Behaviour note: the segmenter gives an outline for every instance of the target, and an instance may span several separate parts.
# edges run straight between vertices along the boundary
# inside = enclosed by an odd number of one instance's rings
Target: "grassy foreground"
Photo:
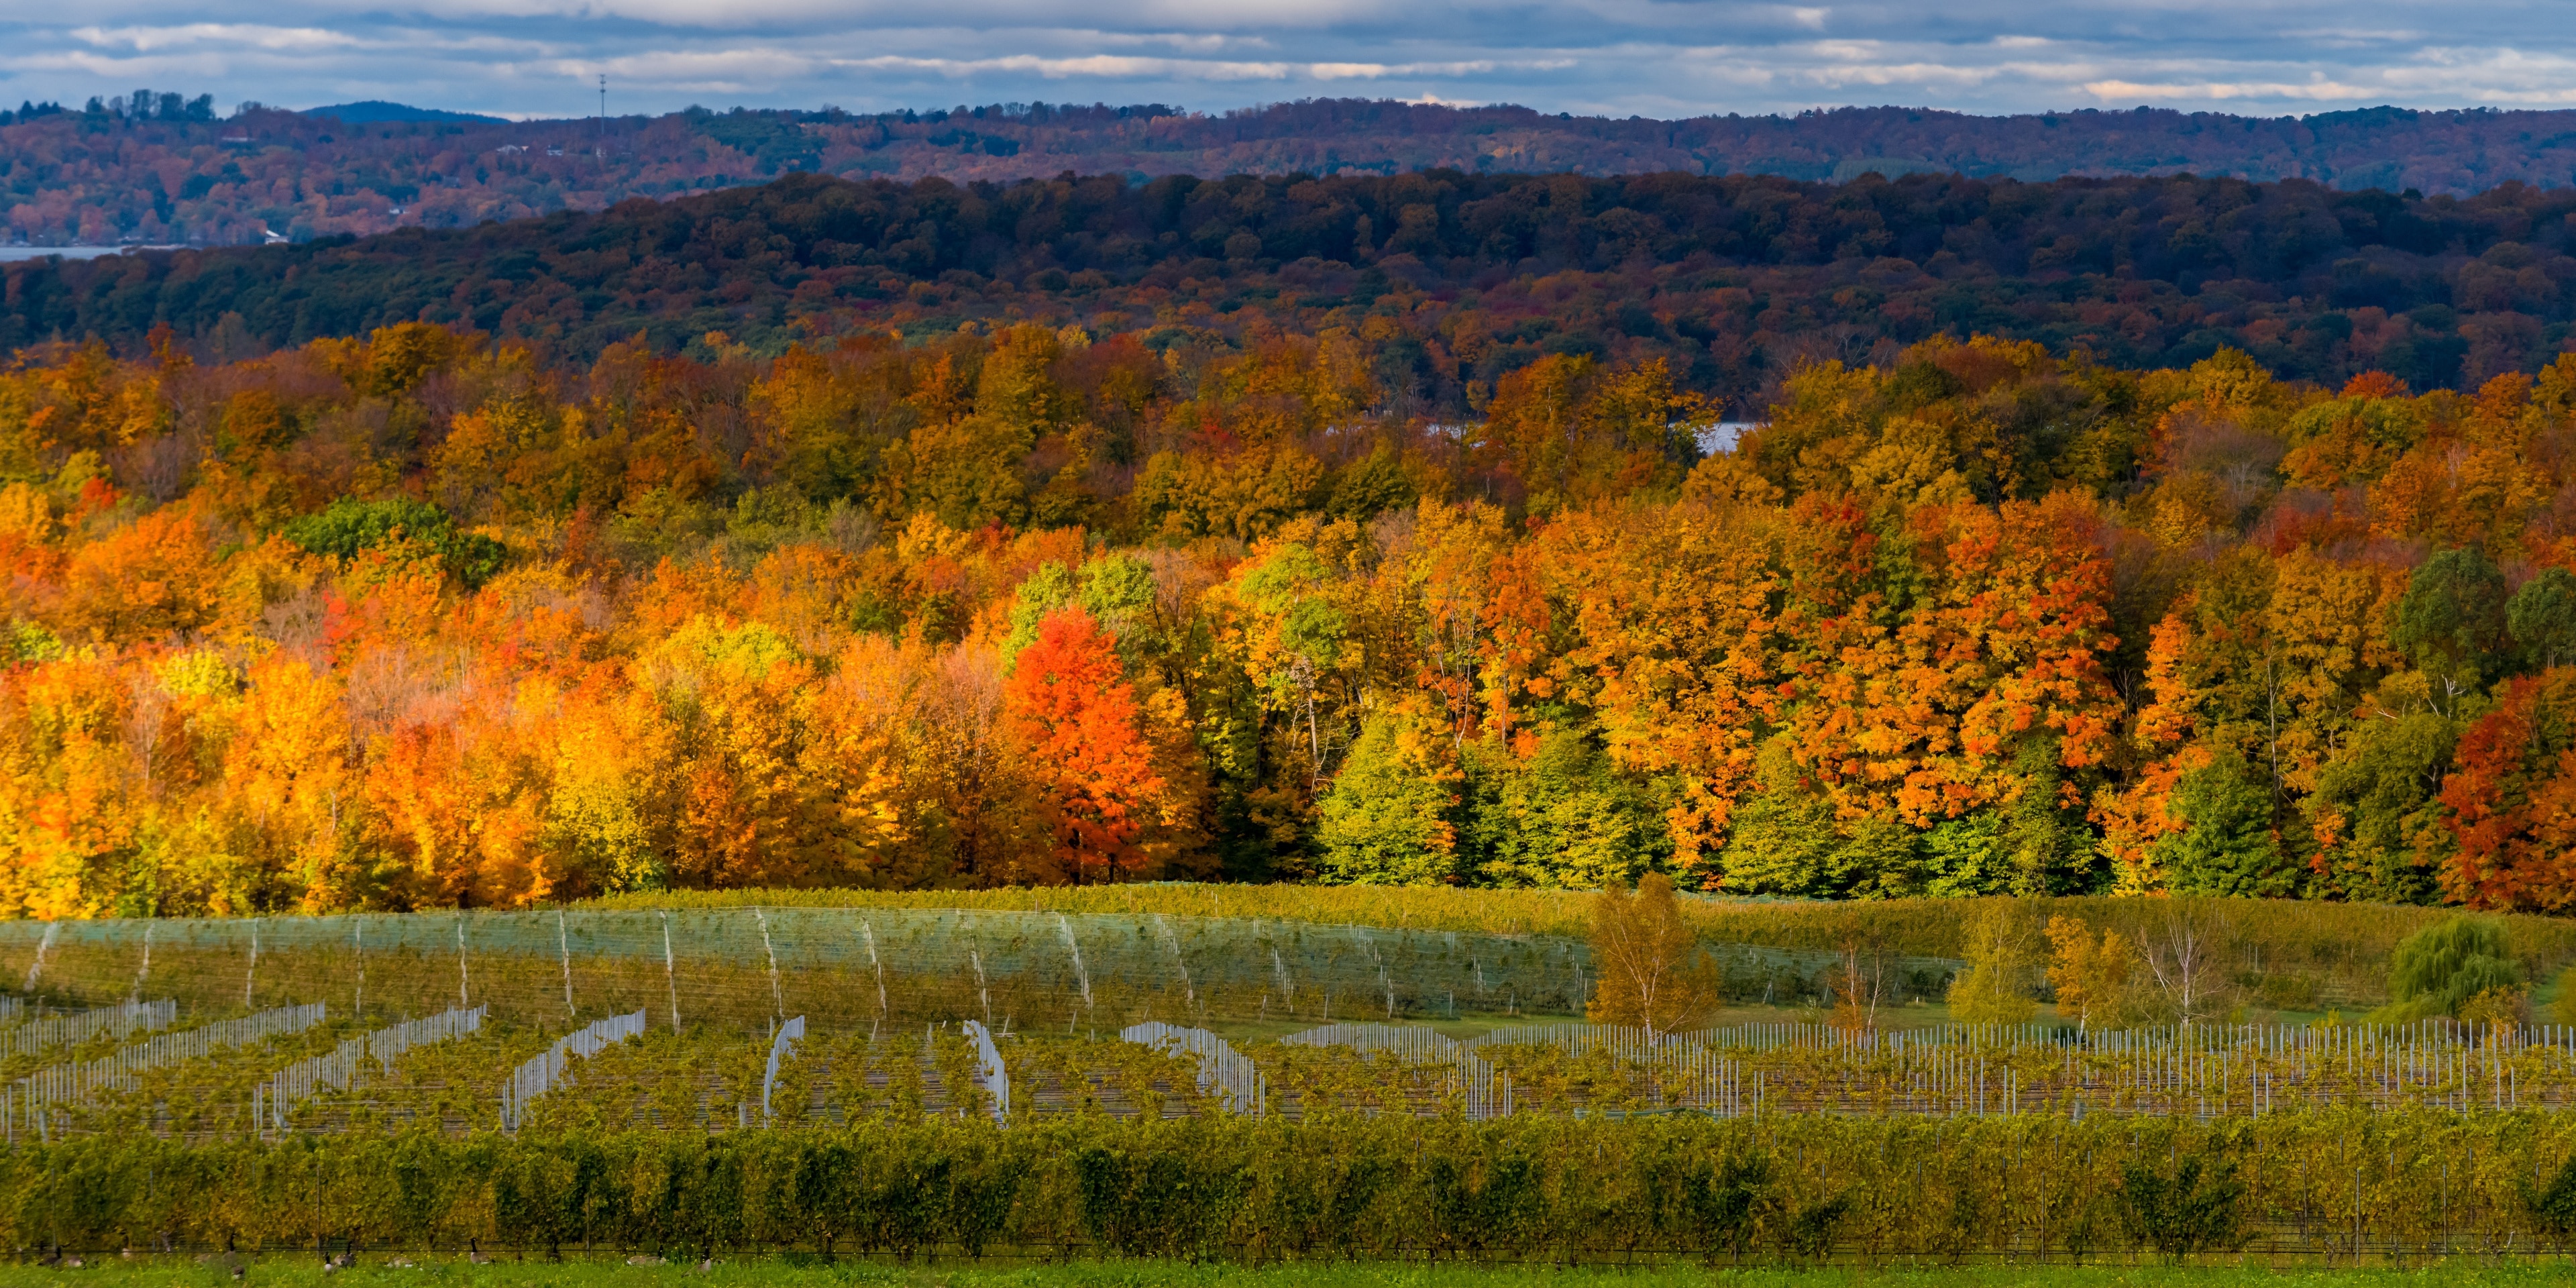
[[[247,1259],[244,1279],[233,1280],[230,1263],[181,1258],[101,1259],[82,1269],[11,1267],[0,1275],[17,1284],[83,1284],[111,1288],[221,1288],[238,1282],[287,1288],[420,1288],[625,1288],[678,1283],[774,1288],[824,1288],[828,1285],[880,1285],[884,1288],[1703,1288],[1713,1282],[1747,1288],[2014,1288],[2208,1288],[2257,1283],[2282,1288],[2314,1284],[2345,1288],[2516,1288],[2521,1285],[2576,1284],[2576,1265],[2562,1262],[2493,1266],[2469,1258],[2411,1269],[2238,1266],[1974,1266],[1931,1268],[1705,1269],[1690,1265],[1573,1269],[1401,1264],[1319,1264],[1257,1268],[1160,1262],[1121,1262],[1012,1267],[898,1267],[851,1261],[825,1264],[774,1259],[722,1260],[706,1273],[686,1265],[635,1266],[612,1261],[473,1265],[461,1259],[415,1258],[416,1266],[395,1269],[371,1254],[357,1268],[325,1274],[313,1257]]]

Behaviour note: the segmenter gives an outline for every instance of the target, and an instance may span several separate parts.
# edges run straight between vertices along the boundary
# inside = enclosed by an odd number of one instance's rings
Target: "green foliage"
[[[1973,897],[2005,893],[2013,886],[2013,872],[1997,846],[2003,820],[1995,810],[1978,810],[1957,818],[1943,820],[1924,833],[1922,844],[1928,878],[1925,892],[1940,897]]]
[[[1716,1164],[1697,1159],[1683,1177],[1681,1200],[1687,1226],[1711,1261],[1720,1253],[1740,1259],[1772,1204],[1769,1161],[1761,1156],[1728,1157]]]
[[[0,624],[0,667],[25,662],[42,662],[54,660],[64,655],[65,648],[61,640],[39,623],[15,616]]]
[[[1278,637],[1283,648],[1318,669],[1332,667],[1338,661],[1350,627],[1347,615],[1321,592],[1335,581],[1333,571],[1311,547],[1291,542],[1278,547],[1240,579],[1248,605],[1276,620]]]
[[[1458,771],[1446,761],[1446,742],[1399,718],[1380,714],[1367,719],[1319,807],[1320,870],[1326,881],[1361,884],[1418,884],[1455,882],[1463,875],[1457,851]]]
[[[2316,882],[2322,894],[2387,903],[2431,903],[2436,889],[2428,856],[2444,853],[2451,843],[2437,795],[2458,741],[2459,723],[2436,712],[2426,710],[2362,721],[2353,730],[2345,750],[2318,769],[2315,789],[2304,806],[2311,820],[2325,820],[2338,842],[2328,849]]]
[[[816,137],[780,113],[748,111],[740,108],[721,114],[694,107],[682,114],[692,130],[753,160],[761,175],[774,175],[783,170],[812,170],[820,167],[820,149]]]
[[[478,587],[500,571],[508,551],[500,543],[482,535],[458,530],[450,516],[435,504],[403,499],[366,502],[343,496],[322,512],[291,521],[284,530],[285,538],[309,552],[351,560],[368,551],[389,550],[406,543],[430,553],[445,571],[470,588]]]
[[[2490,989],[2519,988],[2524,974],[2513,956],[2502,925],[2490,918],[2457,917],[2415,932],[2397,945],[2391,960],[2388,989],[2392,1002],[2378,1015],[2392,1021],[2458,1013],[2462,1004]]]
[[[1579,732],[1558,730],[1542,735],[1533,754],[1524,759],[1494,740],[1469,745],[1469,811],[1462,838],[1466,866],[1498,885],[1530,885],[1585,889],[1633,883],[1640,873],[1663,866],[1672,847],[1656,803],[1635,782],[1614,773],[1603,752]]]
[[[1588,306],[1496,344],[1483,380],[1553,350],[1676,344],[1675,315],[1744,334],[1753,315],[1722,292],[1791,301],[1863,340],[1913,341],[1956,318],[1942,274],[1901,274],[1856,295],[1818,288],[1804,266],[1938,243],[1945,229],[1982,224],[1990,237],[1949,249],[1981,278],[1977,328],[2057,341],[2094,311],[2118,325],[2082,324],[2112,362],[2181,364],[2231,342],[2283,373],[2336,382],[2374,360],[2421,389],[2457,381],[2467,343],[2451,301],[2515,269],[2438,248],[2512,248],[2543,276],[2566,245],[2549,185],[2565,178],[2564,158],[2526,173],[2533,181],[2457,201],[2182,175],[2019,184],[1930,175],[1849,188],[1744,173],[1778,165],[1780,129],[1912,133],[1931,118],[1661,123],[1494,121],[1459,128],[1567,131],[1537,150],[1603,167],[1608,177],[1445,172],[1434,202],[1408,172],[1451,155],[1411,126],[1368,144],[1411,155],[1397,174],[1168,176],[1148,185],[1022,179],[963,202],[938,170],[1042,141],[1051,166],[1125,168],[1136,146],[1123,116],[1077,129],[994,117],[967,129],[922,118],[695,112],[661,131],[624,131],[612,155],[572,168],[501,157],[463,174],[436,161],[456,145],[427,126],[383,126],[324,144],[299,117],[264,113],[255,129],[285,145],[241,155],[184,137],[116,157],[117,179],[80,185],[38,217],[69,238],[90,220],[152,239],[197,240],[191,221],[276,219],[269,192],[373,190],[402,205],[433,187],[472,207],[596,212],[369,238],[94,262],[10,264],[0,348],[87,334],[139,349],[151,324],[275,345],[465,310],[470,326],[550,339],[587,358],[642,331],[672,349],[718,327],[783,349],[803,316],[836,316],[928,284],[982,312],[1023,307],[1022,295],[1076,292],[1075,308],[1236,246],[1227,276],[1270,277],[1268,263],[1326,262],[1347,286],[1286,292],[1329,307],[1387,293],[1387,277],[1348,269],[1391,247],[1456,287],[1529,263],[1600,274],[1624,305],[1604,319]],[[2071,449],[2066,477],[2110,482],[2129,477],[2135,427],[2011,402],[1995,410],[2042,424]],[[1235,126],[1163,116],[1155,147],[1193,147],[1186,170],[1211,174],[1275,162]],[[2414,334],[2382,352],[2341,344],[2362,304],[2397,313],[2418,305]],[[2188,287],[2203,279],[2263,282],[2267,290],[2214,326]],[[1340,136],[1377,129],[1325,103],[1270,108]],[[804,173],[818,156],[838,156],[851,175],[929,172],[919,183],[857,182]],[[2510,301],[2545,326],[2564,324],[2571,297],[2560,288]],[[182,213],[146,196],[174,166],[203,189]],[[1646,177],[1674,146],[1713,160],[1706,177]],[[2350,141],[2342,173],[2385,170],[2383,135]],[[624,198],[785,174],[768,186],[641,203]],[[2180,156],[2254,128],[2172,135],[2154,154]],[[2452,143],[2432,156],[2528,152],[2525,137]],[[1641,299],[1619,267],[1635,259],[1673,273]],[[1378,365],[1392,376],[1420,376],[1427,365],[1391,344]],[[561,141],[505,125],[473,148]],[[509,301],[577,294],[575,312],[511,310]],[[1967,383],[1921,376],[1907,377],[1908,402]],[[390,229],[392,216],[334,209],[331,223]],[[2380,426],[2369,399],[2357,413],[2374,439],[2401,439],[2403,426]],[[32,147],[60,148],[60,131],[21,125]],[[1461,382],[1443,377],[1436,399],[1463,411]],[[2228,144],[2203,175],[2245,165]],[[1807,228],[1795,237],[1747,236],[1754,225]],[[1730,267],[1717,277],[1684,268],[1697,255]],[[2021,130],[2013,149],[2070,132]],[[304,238],[324,230],[305,217],[279,230]],[[2080,169],[2133,144],[2083,150]]]
[[[2542,570],[2516,592],[2506,607],[2506,625],[2513,642],[2520,648],[2524,665],[2534,669],[2546,669],[2576,660],[2576,576],[2559,567]]]
[[[2037,924],[2028,910],[2010,900],[1987,900],[1980,903],[1968,926],[1963,969],[1953,981],[1947,997],[1952,1018],[1965,1023],[2020,1023],[2028,1020],[2037,1008],[2032,996],[2032,980],[2043,960]]]
[[[1074,1157],[1083,1229],[1098,1246],[1125,1255],[1205,1259],[1222,1249],[1228,1234],[1226,1214],[1248,1188],[1248,1178],[1240,1166],[1196,1166],[1195,1160],[1162,1150],[1135,1155],[1096,1146],[1082,1149]]]
[[[1068,605],[1082,606],[1104,630],[1117,637],[1121,656],[1131,662],[1145,651],[1154,613],[1154,585],[1151,567],[1141,558],[1128,554],[1111,554],[1087,560],[1074,572],[1051,560],[1042,564],[1019,584],[1010,611],[1010,629],[1001,646],[1005,655],[1013,657],[1035,641],[1039,625],[1048,614]]]
[[[1404,471],[1396,452],[1382,440],[1364,457],[1336,470],[1324,510],[1335,517],[1366,521],[1383,512],[1408,508],[1418,500],[1418,489]]]
[[[2026,896],[2068,894],[2095,888],[2100,861],[2080,806],[2067,801],[2057,738],[2029,738],[2015,752],[2015,767],[2021,783],[2018,793],[2005,805],[1998,827],[1993,862],[2011,875],[2007,893]]]
[[[2276,826],[2271,792],[2252,766],[2234,756],[2223,756],[2214,763],[2184,775],[2171,806],[2184,828],[2156,841],[2152,856],[2165,867],[2174,891],[2244,897],[2282,896],[2295,892],[2297,871],[2284,855]]]
[[[1784,1240],[1785,1248],[1793,1258],[1802,1261],[1816,1261],[1831,1252],[1836,1231],[1853,1211],[1855,1204],[1848,1195],[1835,1195],[1806,1205],[1790,1213]]]
[[[1889,897],[1916,893],[1923,882],[1925,860],[1915,832],[1891,821],[1874,818],[1839,819],[1830,801],[1808,785],[1784,746],[1766,746],[1757,763],[1758,791],[1737,807],[1721,862],[1728,891],[1743,894],[1774,894],[1810,897]],[[1946,874],[1954,889],[2001,879],[1992,845],[1979,846],[1974,831],[1956,830],[1943,836],[1945,850],[1935,852],[1937,859],[1963,865]]]
[[[2534,1191],[2526,1181],[2523,1190],[2523,1206],[2536,1228],[2563,1247],[2576,1233],[2576,1157],[2571,1157],[2555,1174],[2546,1187]]]
[[[2507,620],[2508,589],[2502,573],[2475,547],[2440,551],[2415,570],[2397,607],[2390,629],[2390,642],[2415,660],[2419,668],[2443,677],[2465,676],[2468,684],[2497,674],[2508,643]]]
[[[193,1144],[142,1133],[103,1134],[0,1150],[0,1236],[16,1249],[211,1248],[290,1252],[345,1242],[386,1253],[478,1245],[499,1258],[654,1253],[676,1260],[805,1250],[908,1258],[1044,1251],[1049,1258],[1130,1257],[1244,1261],[1447,1257],[1578,1264],[1660,1257],[1810,1262],[1844,1253],[1893,1261],[2148,1251],[2172,1260],[2233,1250],[2255,1235],[2293,1256],[2335,1251],[2352,1225],[2420,1247],[2472,1229],[2520,1248],[2576,1235],[2576,1128],[2554,1116],[2354,1107],[2239,1118],[1764,1114],[1462,1120],[1331,1112],[1296,1122],[1230,1117],[1120,1120],[1082,1112],[1016,1121],[874,1118],[751,1132],[341,1135]]]
[[[2126,1204],[2121,1217],[2134,1238],[2174,1263],[2195,1252],[2233,1248],[2243,1224],[2241,1208],[2246,1186],[2237,1176],[2234,1164],[2214,1155],[2195,1155],[2179,1160],[2170,1177],[2147,1165],[2130,1162],[2122,1168],[2121,1194]]]

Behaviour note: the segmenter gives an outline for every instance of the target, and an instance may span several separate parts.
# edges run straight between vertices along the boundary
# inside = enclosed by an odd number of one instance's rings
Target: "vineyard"
[[[1540,1261],[2065,1258],[2138,1252],[2372,1260],[2550,1251],[2576,1229],[2575,1033],[2549,1024],[2184,1022],[2136,1028],[1945,1023],[1931,1007],[1961,965],[1952,958],[1874,952],[1871,1012],[1823,1023],[1783,1018],[1667,1032],[1581,1020],[1603,963],[1575,936],[1152,912],[890,907],[849,905],[593,908],[524,913],[0,924],[0,1126],[0,1219],[14,1248],[470,1248],[673,1257],[752,1248],[919,1255],[1449,1258]],[[1855,952],[1742,942],[1711,945],[1729,997],[1783,1017],[1852,986]]]
[[[526,1257],[699,1257],[794,1250],[907,1258],[962,1256],[1585,1262],[1910,1262],[2220,1256],[2236,1264],[2393,1262],[2558,1254],[2568,1246],[2576,1130],[2553,1116],[2341,1109],[2204,1122],[2175,1117],[1690,1115],[1624,1121],[1519,1115],[1489,1123],[1344,1115],[1301,1124],[1232,1116],[1142,1122],[1074,1115],[1004,1128],[977,1116],[712,1134],[579,1131],[461,1138],[408,1134],[189,1145],[150,1138],[87,1137],[0,1154],[0,1235],[21,1249],[439,1250]]]
[[[1581,891],[1420,886],[1240,885],[1156,882],[1131,884],[918,891],[835,889],[676,891],[610,896],[582,905],[594,911],[694,913],[833,909],[872,920],[880,914],[931,911],[1115,916],[1239,928],[1297,925],[1550,939],[1581,939],[1591,896]],[[2223,899],[2179,895],[2156,900],[2093,896],[2019,900],[2042,916],[2067,915],[2143,943],[2180,918],[2211,930],[2224,971],[2271,998],[2357,1009],[2380,1001],[2389,954],[2403,937],[2455,915],[2442,908],[2318,901]],[[1990,899],[1923,898],[1858,901],[1764,900],[1690,897],[1681,908],[1703,942],[1800,951],[1807,962],[1855,943],[1909,957],[1951,961],[1962,952],[1962,929]],[[2576,959],[2576,921],[2512,913],[2495,917],[2519,956],[2547,973]]]

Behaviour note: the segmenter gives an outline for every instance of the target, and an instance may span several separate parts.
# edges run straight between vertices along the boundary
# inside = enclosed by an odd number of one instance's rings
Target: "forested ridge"
[[[1432,172],[1391,177],[1035,180],[1003,185],[790,178],[765,187],[447,232],[412,230],[351,242],[16,264],[0,269],[0,344],[99,338],[133,355],[165,324],[201,354],[226,358],[416,320],[472,327],[583,362],[633,335],[709,358],[709,331],[772,356],[796,339],[864,327],[912,334],[1025,318],[1142,336],[1158,353],[1178,344],[1246,345],[1271,332],[1353,331],[1383,393],[1447,418],[1471,414],[1475,391],[1545,352],[1632,363],[1665,358],[1680,385],[1739,405],[1768,392],[1804,357],[1891,363],[1898,349],[1945,332],[2029,339],[2121,366],[2185,365],[2239,347],[2279,375],[2331,384],[2382,369],[2418,388],[2475,388],[2505,371],[2533,371],[2565,345],[2576,304],[2576,191],[2509,186],[2467,199],[2335,192],[2312,183],[2152,178],[2025,183],[1924,176],[1823,185],[1764,178],[1501,176]]]
[[[581,120],[347,121],[245,104],[219,120],[208,97],[145,89],[76,107],[28,103],[0,119],[0,239],[44,244],[140,242],[215,245],[472,225],[765,181],[795,170],[848,177],[1003,182],[1071,173],[1161,176],[1397,174],[1426,168],[1501,173],[1772,175],[1813,182],[1923,172],[2042,181],[2069,175],[2199,174],[2262,181],[2304,178],[2339,189],[2465,195],[2512,183],[2563,189],[2576,177],[2576,113],[2564,111],[2419,111],[2387,107],[2272,118],[2140,109],[1984,117],[1905,107],[1845,108],[1780,116],[1618,120],[1529,110],[1330,98],[1208,114],[1166,105],[997,104],[922,111],[705,111]]]
[[[1715,410],[1663,352],[1538,351],[1486,379],[1451,342],[1482,314],[1392,287],[1365,311],[1259,314],[1228,329],[1040,314],[905,335],[854,324],[765,356],[719,334],[684,352],[619,341],[586,362],[417,321],[224,363],[164,330],[135,358],[96,344],[28,348],[1,379],[0,901],[34,916],[516,904],[616,890],[848,884],[924,888],[1186,876],[1586,888],[1659,868],[1705,890],[1827,896],[2167,890],[2559,909],[2576,896],[2559,799],[2576,788],[2576,549],[2569,537],[2576,355],[2455,392],[2372,371],[2332,384],[2284,380],[2236,349],[2182,367],[2129,370],[2015,339],[1933,337],[1867,365],[1808,361],[1780,379],[1763,424],[1715,456],[1697,438]],[[1434,416],[1395,379],[1457,379],[1471,415]],[[1578,276],[1527,288],[1582,307]]]

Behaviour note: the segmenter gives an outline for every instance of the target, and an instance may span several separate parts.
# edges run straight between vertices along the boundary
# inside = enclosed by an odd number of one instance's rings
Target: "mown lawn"
[[[472,1264],[463,1259],[415,1257],[416,1266],[393,1267],[385,1255],[369,1254],[354,1268],[326,1274],[313,1257],[240,1259],[237,1263],[193,1258],[98,1258],[83,1268],[0,1265],[0,1282],[17,1285],[94,1285],[98,1288],[224,1288],[235,1283],[273,1288],[629,1288],[673,1284],[775,1288],[1328,1288],[1864,1288],[2226,1288],[2241,1284],[2278,1288],[2512,1288],[2523,1285],[2576,1284],[2576,1263],[2554,1262],[2493,1266],[2463,1260],[2416,1268],[2273,1268],[2267,1265],[1904,1268],[1706,1269],[1688,1267],[1554,1269],[1372,1264],[1306,1265],[1257,1269],[1140,1262],[1011,1267],[897,1267],[849,1261],[828,1264],[763,1258],[721,1260],[708,1271],[684,1264],[638,1266],[615,1261]]]

